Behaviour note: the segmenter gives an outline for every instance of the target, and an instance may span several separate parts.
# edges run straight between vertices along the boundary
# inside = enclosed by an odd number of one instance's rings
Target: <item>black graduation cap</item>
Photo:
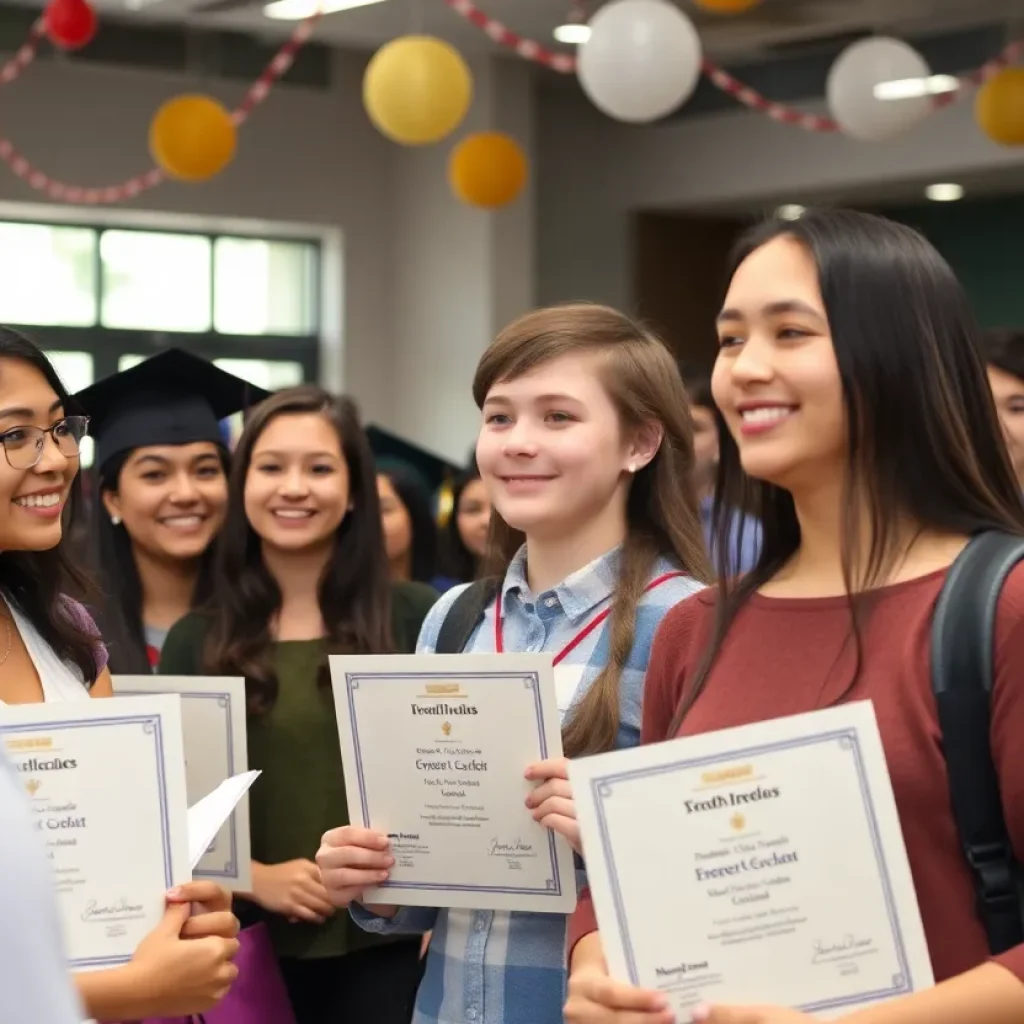
[[[379,469],[386,473],[388,465],[397,463],[412,468],[423,480],[430,492],[434,493],[448,481],[460,474],[463,470],[442,457],[428,451],[382,428],[370,425],[366,432]]]
[[[155,445],[181,445],[204,441],[223,444],[219,421],[269,397],[268,392],[222,370],[207,360],[177,348],[169,348],[124,371],[109,376],[76,394],[74,400],[90,418],[90,433],[96,440],[95,466],[101,467],[113,456],[141,447]]]

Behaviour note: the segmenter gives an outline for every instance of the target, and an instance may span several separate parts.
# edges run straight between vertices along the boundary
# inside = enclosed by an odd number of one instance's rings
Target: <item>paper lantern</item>
[[[89,43],[95,35],[97,27],[97,17],[93,8],[83,0],[53,0],[45,9],[43,18],[45,32],[52,44],[60,49],[71,50],[80,49]]]
[[[909,80],[926,80],[930,75],[929,65],[919,53],[903,41],[889,37],[870,37],[851,44],[833,62],[827,77],[826,95],[832,116],[846,135],[862,141],[879,141],[889,139],[905,132],[929,113],[932,108],[930,96],[924,95],[895,99],[878,98],[874,91],[881,83]]]
[[[452,150],[449,161],[449,181],[454,194],[465,203],[488,209],[494,209],[510,204],[519,196],[528,179],[528,161],[523,151],[516,141],[507,135],[495,132],[474,133],[463,140]]]
[[[699,79],[702,56],[700,39],[692,22],[678,7],[663,0],[614,0],[600,8],[590,20],[591,36],[577,51],[577,74],[585,94],[604,114],[621,121],[635,123],[651,122],[667,115],[690,97]]]
[[[985,83],[978,91],[975,101],[975,118],[982,131],[995,142],[1008,146],[1024,146],[1024,67],[1011,67],[1000,71]]]
[[[738,14],[754,8],[760,4],[762,0],[695,0],[697,6],[714,13],[731,14]]]
[[[444,41],[429,36],[405,36],[390,42],[376,52],[366,69],[363,82],[363,102],[370,119],[380,132],[395,142],[412,146],[436,143],[454,131],[466,116],[472,99],[473,87],[471,71],[458,51]]]
[[[230,113],[216,100],[204,95],[182,95],[168,101],[158,110],[150,126],[150,150],[154,160],[162,170],[170,176],[181,180],[195,182],[207,180],[222,171],[234,158],[237,142],[237,132]]]

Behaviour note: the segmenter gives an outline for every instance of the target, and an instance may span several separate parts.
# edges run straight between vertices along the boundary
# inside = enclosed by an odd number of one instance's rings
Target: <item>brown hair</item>
[[[1024,503],[1003,442],[969,301],[950,266],[924,237],[906,226],[855,210],[821,209],[806,212],[798,221],[772,220],[754,227],[738,240],[731,262],[729,280],[749,255],[780,236],[798,241],[815,261],[847,413],[846,464],[840,550],[855,658],[850,681],[836,702],[845,699],[858,681],[862,658],[860,626],[871,609],[872,589],[882,585],[907,549],[901,519],[947,534],[971,535],[988,529],[1024,535]],[[731,627],[750,596],[783,569],[800,547],[801,535],[793,497],[787,490],[744,473],[736,443],[718,413],[721,450],[713,517],[720,560],[714,629],[667,731],[673,737],[704,689]],[[746,575],[734,580],[727,547],[730,526],[727,509],[750,509],[763,528],[759,561]],[[866,552],[860,539],[867,532]]]
[[[319,414],[336,430],[348,471],[352,507],[337,530],[334,551],[318,586],[319,605],[327,632],[328,653],[375,654],[391,652],[389,589],[374,460],[354,404],[346,397],[335,397],[318,386],[306,385],[278,392],[252,410],[233,458],[225,523],[216,542],[214,591],[207,610],[214,621],[204,649],[204,670],[215,675],[245,675],[250,714],[266,713],[275,703],[279,684],[273,669],[271,624],[281,605],[281,591],[263,562],[260,540],[246,518],[244,500],[245,484],[255,444],[272,420],[284,415]],[[321,668],[321,684],[329,680],[326,663]]]
[[[613,749],[619,726],[619,681],[634,643],[636,610],[657,559],[665,556],[698,581],[707,582],[709,571],[693,476],[693,430],[686,394],[674,359],[658,337],[617,310],[593,304],[570,304],[532,311],[506,327],[481,357],[473,382],[473,397],[480,408],[494,384],[520,377],[540,365],[570,353],[597,353],[601,358],[599,375],[617,410],[624,430],[635,430],[654,420],[663,426],[664,438],[653,460],[634,475],[627,501],[627,532],[611,614],[609,661],[564,726],[564,746],[567,757],[577,757]],[[508,526],[496,511],[492,514],[489,570],[503,574],[525,536]]]

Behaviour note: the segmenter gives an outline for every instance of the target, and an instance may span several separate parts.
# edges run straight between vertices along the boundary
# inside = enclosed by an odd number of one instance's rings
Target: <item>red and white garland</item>
[[[130,199],[163,183],[166,179],[163,171],[155,167],[117,184],[101,187],[73,185],[57,180],[32,164],[7,137],[0,135],[0,158],[14,174],[51,200],[84,205],[110,205]],[[274,56],[258,79],[251,85],[241,103],[231,114],[235,126],[242,126],[256,107],[266,99],[272,88],[291,67],[298,52],[308,41],[320,16],[319,11],[299,24],[291,37]],[[13,58],[0,68],[0,85],[8,85],[31,63],[45,34],[42,19],[33,26],[28,39]]]
[[[765,115],[775,121],[818,133],[835,132],[840,128],[834,120],[807,112],[769,99],[737,79],[706,56],[702,62],[702,71],[715,86],[749,108]],[[511,30],[501,22],[489,16],[470,0],[444,0],[452,10],[485,33],[497,44],[513,50],[521,57],[561,73],[570,74],[577,68],[574,56],[552,50]],[[980,85],[1017,60],[1024,52],[1024,39],[1010,44],[1000,53],[980,68],[959,77],[958,89],[932,96],[933,109],[940,109],[952,103],[968,89]]]

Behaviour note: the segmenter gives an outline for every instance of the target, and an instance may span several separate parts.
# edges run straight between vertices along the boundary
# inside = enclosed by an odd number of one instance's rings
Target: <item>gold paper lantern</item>
[[[975,118],[982,131],[995,142],[1008,146],[1024,146],[1024,66],[1003,69],[981,86],[977,93],[975,103]]]
[[[207,180],[222,171],[234,158],[237,142],[237,132],[230,113],[216,100],[204,95],[183,95],[168,101],[159,108],[151,123],[149,137],[151,155],[160,168],[169,176],[186,181],[195,182]]]
[[[759,5],[762,0],[695,0],[697,6],[714,13],[731,14],[742,13]]]
[[[487,209],[495,209],[512,203],[522,191],[528,178],[528,161],[520,145],[509,136],[499,132],[480,132],[468,136],[453,149],[449,162],[449,181],[454,194],[463,202]]]
[[[376,128],[392,141],[411,146],[436,143],[454,131],[466,116],[472,99],[473,87],[471,72],[458,51],[442,40],[426,36],[405,36],[392,41],[376,52],[366,69],[363,82],[364,107]]]

